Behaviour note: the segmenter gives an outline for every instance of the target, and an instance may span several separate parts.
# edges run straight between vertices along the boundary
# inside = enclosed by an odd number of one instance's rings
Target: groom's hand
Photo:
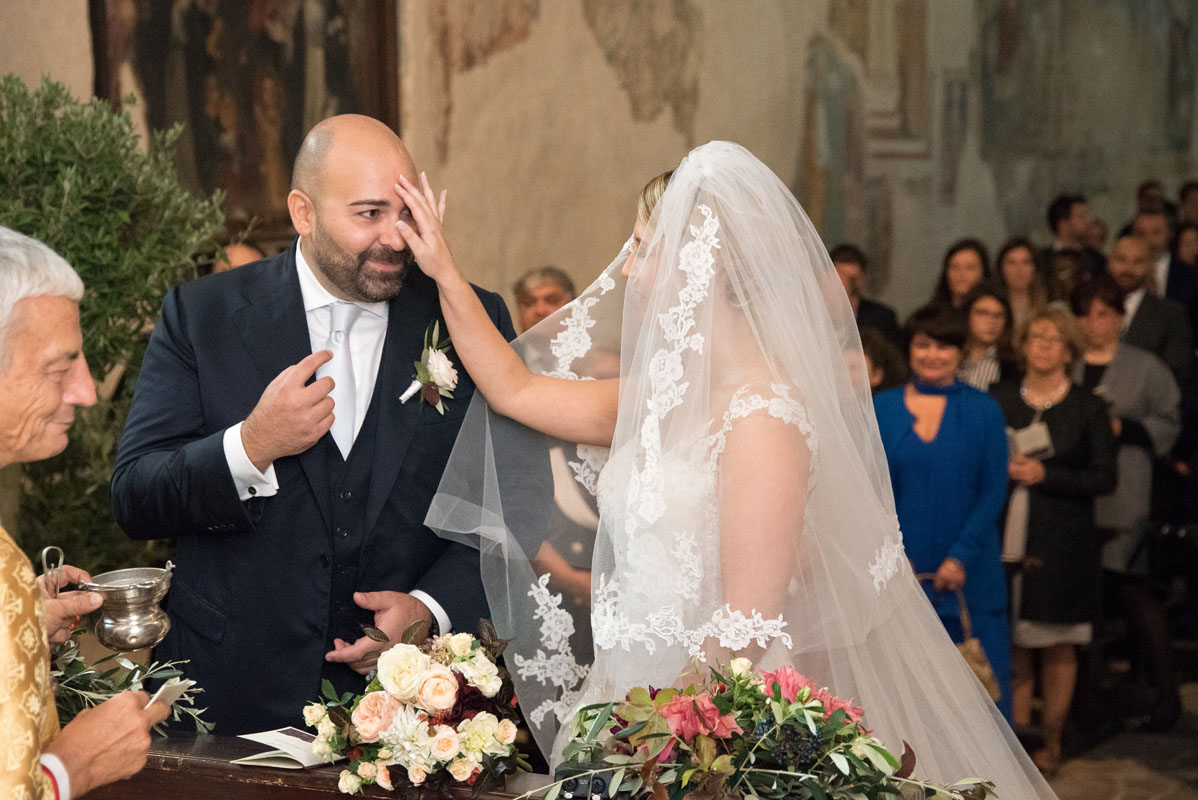
[[[304,452],[319,440],[331,427],[334,417],[334,401],[329,395],[334,385],[333,379],[327,376],[307,384],[318,368],[333,358],[330,351],[321,349],[282,371],[267,387],[241,428],[241,437],[246,454],[257,469],[263,473],[276,459]]]
[[[355,592],[353,600],[360,607],[374,612],[374,625],[389,637],[388,643],[377,642],[365,636],[350,644],[339,638],[334,640],[334,650],[325,654],[326,661],[346,664],[355,671],[364,675],[374,669],[380,653],[400,641],[405,630],[414,622],[422,621],[431,626],[433,619],[431,611],[419,600],[406,593],[390,591]]]

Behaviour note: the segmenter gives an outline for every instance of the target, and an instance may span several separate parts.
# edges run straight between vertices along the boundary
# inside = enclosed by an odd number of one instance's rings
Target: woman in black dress
[[[1017,347],[1026,363],[1026,373],[1019,384],[996,384],[993,393],[1003,410],[1013,445],[1009,470],[1012,486],[1006,511],[1004,556],[1023,565],[1011,586],[1014,723],[1028,726],[1034,685],[1033,666],[1036,654],[1040,654],[1045,745],[1032,759],[1049,775],[1059,766],[1061,736],[1077,678],[1077,646],[1089,644],[1098,607],[1101,583],[1099,542],[1094,523],[1094,498],[1113,490],[1116,480],[1116,444],[1104,404],[1089,391],[1070,382],[1069,370],[1082,354],[1084,345],[1075,320],[1066,308],[1052,305],[1032,313]]]

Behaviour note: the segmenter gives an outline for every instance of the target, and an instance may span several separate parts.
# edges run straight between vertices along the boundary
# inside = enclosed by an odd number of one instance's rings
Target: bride
[[[976,775],[993,781],[1003,798],[1054,797],[944,631],[905,558],[852,311],[817,233],[789,191],[767,167],[737,144],[715,141],[692,151],[675,170],[645,187],[632,237],[620,255],[582,295],[508,346],[456,266],[441,236],[438,205],[427,180],[396,187],[414,221],[397,223],[420,268],[436,281],[455,354],[479,387],[426,522],[441,534],[479,547],[493,617],[500,635],[513,639],[507,657],[525,713],[543,750],[560,753],[559,729],[581,703],[620,698],[633,686],[676,684],[694,659],[726,663],[733,651],[770,670],[786,663],[866,709],[865,723],[896,752],[910,742],[921,778],[949,782]],[[600,516],[592,561],[591,623],[595,658],[571,650],[574,620],[531,564],[546,503],[509,455],[534,433],[566,442],[573,478],[595,496]]]

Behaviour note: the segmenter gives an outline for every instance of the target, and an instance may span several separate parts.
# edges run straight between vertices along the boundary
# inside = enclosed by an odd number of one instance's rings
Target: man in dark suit
[[[158,659],[188,659],[187,674],[198,681],[217,733],[234,734],[294,724],[327,677],[341,691],[359,691],[382,645],[363,635],[362,623],[374,624],[395,642],[412,622],[470,631],[487,612],[477,550],[439,538],[422,524],[474,389],[468,375],[458,369],[455,387],[439,408],[411,387],[428,328],[441,317],[436,285],[418,270],[395,224],[413,219],[394,189],[401,175],[418,180],[413,161],[396,135],[376,120],[348,114],[323,121],[307,135],[297,159],[287,206],[300,239],[283,254],[171,289],[144,358],[110,490],[117,519],[131,538],[176,538],[176,569],[167,604],[173,627],[155,654]],[[497,328],[513,339],[512,321],[500,296],[476,289]]]
[[[868,262],[865,255],[861,249],[852,244],[844,243],[830,250],[830,257],[844,286],[854,312],[859,331],[868,328],[875,329],[899,349],[903,349],[903,342],[894,310],[888,306],[865,298],[863,294],[866,287]]]
[[[1131,234],[1119,237],[1113,245],[1108,263],[1110,275],[1124,292],[1125,311],[1123,340],[1155,354],[1170,368],[1179,386],[1185,387],[1193,359],[1191,335],[1184,313],[1179,305],[1168,299],[1157,296],[1146,290],[1153,266],[1150,245],[1143,237]]]
[[[1086,197],[1075,194],[1062,194],[1054,198],[1046,211],[1046,220],[1053,237],[1052,244],[1040,253],[1039,263],[1042,270],[1042,277],[1051,299],[1068,299],[1074,287],[1103,272],[1106,268],[1106,261],[1102,254],[1086,244],[1092,219]]]
[[[1192,266],[1176,259],[1171,252],[1173,225],[1168,215],[1160,209],[1140,209],[1132,220],[1132,231],[1148,242],[1153,265],[1149,285],[1152,292],[1174,301],[1185,310],[1192,335],[1198,327],[1198,275]]]

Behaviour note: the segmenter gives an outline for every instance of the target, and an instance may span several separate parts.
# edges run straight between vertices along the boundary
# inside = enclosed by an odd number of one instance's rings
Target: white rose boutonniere
[[[416,370],[416,378],[400,398],[401,402],[407,402],[418,390],[426,402],[437,409],[439,413],[444,414],[444,398],[453,399],[452,391],[456,388],[458,381],[458,373],[452,362],[445,353],[453,346],[449,337],[440,338],[439,321],[435,321],[425,330],[424,347],[421,359],[414,363]]]

